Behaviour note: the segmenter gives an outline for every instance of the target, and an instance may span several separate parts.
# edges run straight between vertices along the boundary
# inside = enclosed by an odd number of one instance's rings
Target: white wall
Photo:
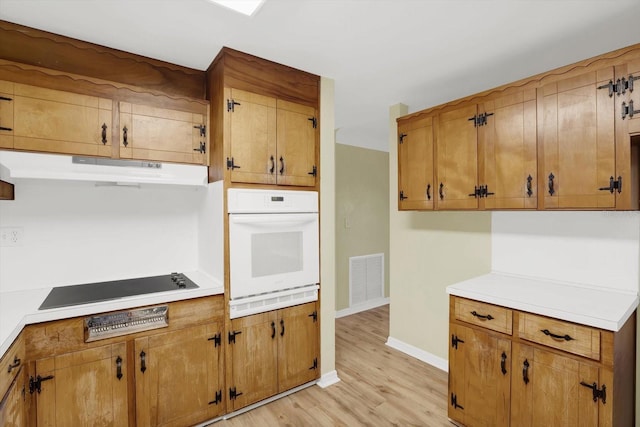
[[[160,186],[145,186],[141,188],[119,187],[96,187],[94,183],[78,182],[20,180],[15,185],[16,201],[0,201],[0,227],[22,227],[24,234],[23,245],[16,247],[0,247],[0,292],[154,275],[178,271],[196,270],[198,266],[198,208],[206,191],[201,189]]]

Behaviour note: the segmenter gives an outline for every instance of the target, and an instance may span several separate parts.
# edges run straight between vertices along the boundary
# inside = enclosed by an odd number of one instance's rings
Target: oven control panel
[[[168,304],[159,306],[142,308],[104,314],[89,317],[85,318],[85,342],[89,342],[149,330],[166,327],[168,326]]]

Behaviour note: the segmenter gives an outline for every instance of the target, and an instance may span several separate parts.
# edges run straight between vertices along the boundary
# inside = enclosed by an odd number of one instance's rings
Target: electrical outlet
[[[0,247],[10,247],[21,246],[23,242],[24,232],[23,227],[0,227]]]

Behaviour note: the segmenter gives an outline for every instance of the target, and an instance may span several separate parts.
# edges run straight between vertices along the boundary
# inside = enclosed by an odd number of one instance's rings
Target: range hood
[[[75,156],[65,155],[7,151],[0,151],[0,169],[4,181],[15,184],[15,179],[33,179],[56,180],[87,181],[99,183],[108,183],[116,185],[154,184],[163,184],[189,186],[206,186],[208,179],[207,167],[200,165],[190,165],[144,161]]]

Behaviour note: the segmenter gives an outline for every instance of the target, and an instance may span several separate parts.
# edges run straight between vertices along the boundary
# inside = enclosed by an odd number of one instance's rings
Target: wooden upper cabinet
[[[528,89],[490,99],[478,105],[478,112],[482,118],[478,126],[479,164],[480,185],[483,189],[479,204],[486,209],[506,209],[523,208],[536,209],[537,203],[536,90]]]
[[[615,114],[614,97],[610,96],[606,86],[614,79],[614,67],[607,67],[596,71],[592,71],[545,85],[538,89],[538,113],[539,169],[542,174],[539,178],[539,203],[546,209],[560,208],[595,209],[615,207],[615,195],[608,190],[611,176],[615,178],[616,169],[615,136]]]
[[[436,208],[441,209],[478,209],[478,199],[474,193],[478,186],[477,141],[477,130],[474,121],[477,116],[477,104],[467,104],[442,113],[438,116],[435,128],[436,136]]]
[[[247,183],[275,184],[277,163],[276,156],[276,141],[277,137],[276,120],[276,99],[235,89],[226,89],[228,102],[227,107],[229,126],[229,148],[230,152],[227,158],[227,165],[232,182]]]
[[[112,156],[112,100],[26,85],[2,81],[0,87],[0,148],[95,156]]]
[[[243,183],[272,184],[298,186],[315,186],[317,172],[316,151],[317,117],[315,108],[245,91],[226,88],[226,108],[227,120],[225,140],[229,141],[226,160],[231,182]]]
[[[35,361],[35,379],[40,379],[39,390],[34,392],[37,410],[37,426],[128,426],[128,376],[126,347],[125,343],[121,343],[78,351]]]
[[[399,199],[398,210],[432,210],[434,205],[433,199],[437,193],[434,183],[434,170],[433,117],[422,117],[424,118],[411,119],[398,123],[398,169],[399,173],[398,186]]]
[[[316,141],[317,115],[314,108],[277,99],[277,152],[276,156],[278,163],[277,169],[278,173],[276,181],[280,185],[307,186],[314,186],[317,174],[316,153]]]
[[[135,344],[136,406],[136,425],[140,427],[161,426],[179,426],[192,425],[215,418],[223,412],[222,389],[221,325],[216,322],[136,339]]]
[[[162,108],[125,102],[119,102],[120,117],[119,136],[119,154],[121,158],[199,164],[206,164],[207,141],[206,114]]]

